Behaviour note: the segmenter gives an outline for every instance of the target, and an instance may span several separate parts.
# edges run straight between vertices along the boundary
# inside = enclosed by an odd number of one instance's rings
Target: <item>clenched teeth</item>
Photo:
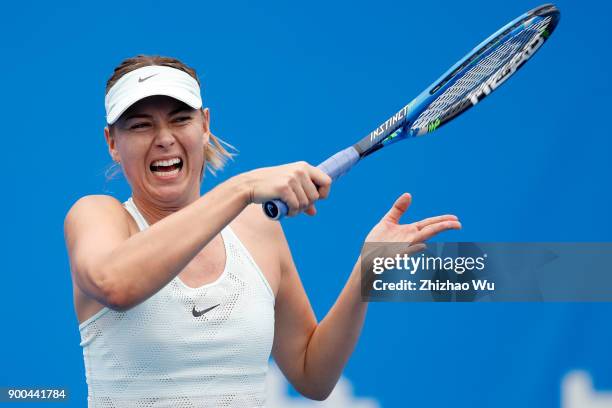
[[[175,169],[171,171],[153,171],[153,174],[160,176],[164,176],[165,177],[174,175],[178,173],[179,171],[179,169]]]
[[[150,165],[155,166],[169,166],[180,163],[181,161],[181,159],[177,157],[172,159],[166,160],[157,160],[155,161]]]

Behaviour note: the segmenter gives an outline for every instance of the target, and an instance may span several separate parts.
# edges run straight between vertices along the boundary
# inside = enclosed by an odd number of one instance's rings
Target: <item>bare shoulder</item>
[[[122,203],[114,197],[106,195],[87,195],[79,199],[73,204],[66,217],[67,218],[72,217],[76,214],[85,213],[92,211],[102,211],[117,212],[123,209]]]
[[[94,272],[101,259],[109,254],[112,249],[131,236],[133,229],[128,220],[129,214],[118,200],[113,197],[105,195],[89,195],[81,198],[74,203],[66,215],[64,222],[64,234],[70,265],[70,269],[73,281],[73,295],[75,308],[79,322],[84,321],[109,304],[106,295],[99,285]]]
[[[84,224],[91,224],[92,222],[101,223],[109,222],[113,226],[124,226],[128,232],[129,226],[125,210],[121,202],[112,196],[104,195],[89,195],[81,198],[74,203],[68,212],[64,220],[64,230],[67,235]]]

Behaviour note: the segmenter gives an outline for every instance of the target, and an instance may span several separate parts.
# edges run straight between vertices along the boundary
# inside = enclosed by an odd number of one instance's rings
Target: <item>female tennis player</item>
[[[293,386],[306,397],[323,401],[332,391],[360,335],[368,303],[361,302],[359,261],[334,305],[322,321],[317,322],[295,266],[280,223],[267,220],[258,204],[278,197],[288,204],[290,217],[302,212],[315,216],[315,202],[329,194],[331,179],[318,169],[303,162],[253,170],[234,177],[199,195],[205,168],[220,169],[230,154],[210,131],[210,111],[202,105],[199,82],[194,70],[174,58],[140,55],[122,62],[107,83],[105,136],[112,159],[119,164],[131,188],[131,198],[122,203],[109,195],[84,196],[74,204],[65,218],[65,235],[73,279],[75,311],[79,319],[90,407],[259,407],[265,404],[265,379],[270,353]],[[407,225],[398,222],[412,200],[409,194],[402,194],[365,240],[419,243],[443,231],[461,228],[456,216],[438,216]],[[313,251],[317,251],[317,242],[307,242]],[[338,271],[330,271],[329,277],[338,276]]]

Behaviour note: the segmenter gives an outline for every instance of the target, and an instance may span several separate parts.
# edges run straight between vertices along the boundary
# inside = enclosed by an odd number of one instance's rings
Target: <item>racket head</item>
[[[560,16],[559,10],[553,4],[545,4],[527,12],[513,20],[487,38],[467,54],[405,107],[354,146],[363,157],[387,145],[409,137],[421,136],[434,131],[477,104],[518,71],[540,48],[557,26]]]
[[[436,130],[473,106],[489,95],[514,74],[535,54],[551,35],[558,23],[560,16],[559,10],[553,4],[546,4],[528,12],[507,24],[476,47],[437,80],[427,92],[432,97],[427,106],[410,125],[410,135],[419,136]]]

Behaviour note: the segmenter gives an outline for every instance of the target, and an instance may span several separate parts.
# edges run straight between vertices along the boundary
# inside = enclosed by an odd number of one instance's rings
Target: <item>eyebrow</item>
[[[124,118],[125,121],[132,119],[139,118],[150,118],[153,116],[152,115],[141,113],[136,113],[129,115]],[[176,109],[175,109],[168,113],[168,116],[172,116],[180,112],[187,111],[192,112],[193,108],[186,106],[182,106]]]

